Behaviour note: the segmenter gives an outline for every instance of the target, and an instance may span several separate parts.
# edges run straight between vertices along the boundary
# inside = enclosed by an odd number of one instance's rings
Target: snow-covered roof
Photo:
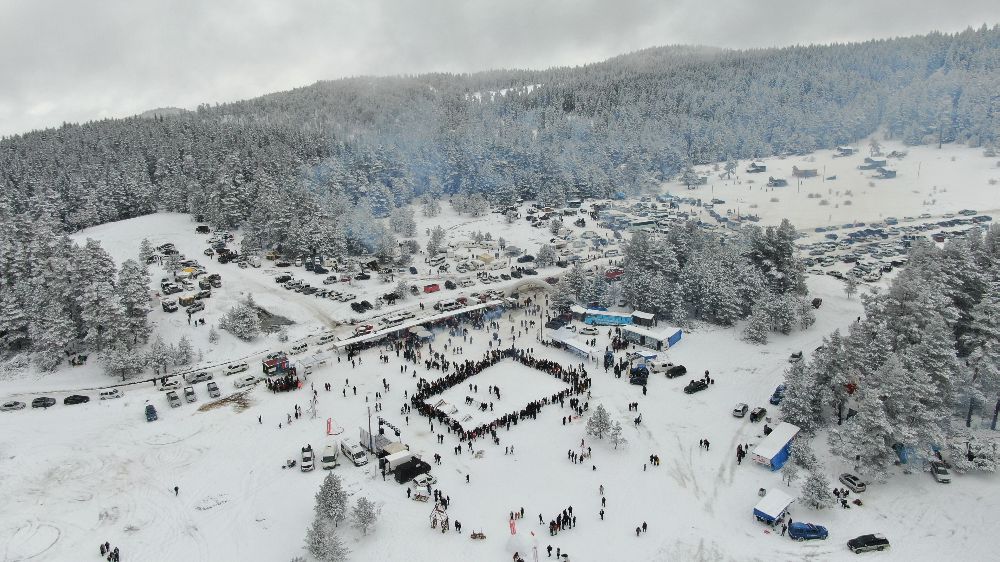
[[[754,449],[753,454],[761,457],[765,459],[771,459],[781,451],[781,449],[801,430],[797,426],[783,421]]]
[[[583,307],[575,304],[570,306],[570,311],[575,314],[585,314],[588,310]]]
[[[627,331],[659,341],[666,341],[672,336],[681,331],[681,328],[673,327],[668,327],[648,328],[640,326],[630,325],[621,326],[622,331]]]
[[[653,320],[655,314],[638,311],[632,313],[633,317],[642,319],[647,320]]]
[[[575,333],[565,328],[561,328],[557,330],[550,330],[553,339],[557,341],[589,355],[597,352],[596,348],[590,346],[580,339],[576,337]]]
[[[770,516],[776,517],[790,505],[795,499],[779,489],[771,489],[757,504],[754,508],[755,511],[759,511]]]

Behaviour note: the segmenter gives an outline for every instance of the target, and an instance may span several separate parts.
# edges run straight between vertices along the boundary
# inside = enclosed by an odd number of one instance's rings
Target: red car
[[[431,284],[424,286],[423,290],[425,294],[426,293],[431,293],[436,292],[440,290],[440,288],[438,284]]]
[[[364,335],[370,333],[373,329],[373,325],[363,325],[355,328],[355,335]]]

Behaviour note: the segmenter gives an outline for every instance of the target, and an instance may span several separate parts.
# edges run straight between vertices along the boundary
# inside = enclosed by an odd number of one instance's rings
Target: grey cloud
[[[0,118],[0,135],[76,121],[128,115],[161,106],[195,107],[198,103],[229,101],[345,76],[414,73],[433,71],[468,72],[493,68],[536,68],[587,63],[648,46],[685,43],[737,48],[859,40],[923,33],[933,29],[956,32],[969,25],[994,24],[999,18],[991,0],[942,3],[937,0],[889,1],[841,0],[835,3],[798,0],[638,0],[634,1],[560,0],[451,1],[437,0],[292,0],[268,2],[245,0],[103,0],[97,3],[67,0],[0,1]]]

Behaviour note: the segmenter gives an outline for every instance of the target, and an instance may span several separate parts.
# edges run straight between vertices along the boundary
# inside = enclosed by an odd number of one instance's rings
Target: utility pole
[[[373,448],[373,442],[371,422],[371,408],[370,406],[367,408],[368,412],[368,425],[369,445],[368,449],[370,452]]]

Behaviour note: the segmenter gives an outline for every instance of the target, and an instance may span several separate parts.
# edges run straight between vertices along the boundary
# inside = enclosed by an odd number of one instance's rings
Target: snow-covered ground
[[[823,150],[806,156],[763,159],[767,172],[751,174],[746,172],[750,161],[740,161],[735,178],[724,179],[710,166],[695,167],[700,174],[709,176],[708,183],[690,191],[676,181],[665,184],[664,188],[678,196],[700,198],[706,203],[717,197],[727,203],[714,206],[715,210],[724,215],[728,209],[743,215],[759,215],[762,224],[777,224],[786,217],[798,228],[803,229],[861,221],[872,222],[892,216],[899,218],[929,213],[935,216],[971,208],[983,213],[996,213],[1000,207],[1000,169],[995,158],[984,157],[981,149],[970,149],[960,145],[946,145],[941,149],[931,146],[906,147],[895,143],[885,142],[883,152],[898,150],[909,152],[904,159],[889,158],[887,164],[899,173],[894,179],[871,179],[874,172],[856,169],[868,154],[867,143],[857,143],[858,153],[848,157],[834,157],[835,151]],[[803,169],[817,169],[818,177],[799,180],[792,175],[793,166]],[[788,187],[767,187],[769,176],[787,179]]]
[[[195,385],[199,402],[170,409],[162,393],[148,383],[128,386],[123,399],[84,404],[66,407],[60,401],[74,390],[108,385],[97,361],[43,375],[30,370],[0,379],[0,396],[53,395],[60,403],[49,409],[0,413],[0,499],[0,554],[3,560],[84,560],[97,554],[100,541],[119,546],[124,560],[287,560],[299,554],[323,473],[280,468],[308,442],[315,450],[341,439],[357,439],[358,429],[378,414],[402,430],[401,439],[415,451],[444,457],[432,470],[450,501],[449,515],[462,523],[463,534],[429,529],[430,504],[408,500],[403,486],[380,478],[374,463],[359,468],[343,461],[337,469],[351,494],[367,496],[382,504],[381,520],[366,538],[353,528],[341,528],[354,560],[510,560],[508,513],[524,507],[525,518],[517,523],[521,545],[559,548],[575,561],[640,560],[854,560],[844,541],[867,532],[885,533],[893,550],[865,558],[911,560],[994,559],[989,522],[1000,505],[997,480],[985,475],[955,475],[952,484],[942,486],[920,470],[868,487],[863,507],[818,511],[793,503],[792,518],[827,525],[830,540],[799,543],[775,535],[751,517],[759,488],[785,487],[779,476],[751,462],[736,466],[736,444],[760,442],[763,425],[730,415],[735,402],[767,407],[772,418],[778,413],[766,400],[782,378],[790,352],[813,350],[832,329],[845,329],[861,312],[860,299],[846,300],[840,281],[823,275],[809,278],[810,295],[824,298],[814,326],[759,347],[739,340],[739,328],[701,327],[685,333],[682,342],[661,357],[687,366],[692,377],[708,370],[717,382],[704,392],[686,396],[681,390],[688,380],[652,376],[647,392],[592,365],[591,410],[601,403],[624,427],[628,445],[617,450],[584,434],[585,418],[562,425],[570,410],[547,405],[537,418],[499,432],[500,445],[478,440],[483,458],[452,452],[458,441],[450,433],[439,445],[425,418],[399,413],[416,381],[392,352],[388,365],[378,361],[379,349],[364,351],[356,368],[343,358],[318,368],[308,379],[318,392],[318,416],[287,422],[295,404],[306,408],[311,389],[276,395],[259,385],[248,392],[248,408],[225,405],[201,411],[208,399],[204,383]],[[728,207],[760,200],[756,211],[768,224],[788,215],[799,227],[973,208],[985,213],[1000,206],[988,162],[977,150],[912,148],[896,179],[877,181],[874,189],[850,172],[862,158],[832,159],[822,153],[809,165],[839,176],[834,183],[813,179],[768,193],[715,179],[698,191],[672,190],[680,195],[726,198]],[[188,216],[159,214],[88,229],[76,238],[96,237],[117,261],[136,255],[143,236],[157,245],[168,242],[223,276],[223,287],[214,291],[203,316],[209,324],[248,292],[265,308],[295,322],[288,330],[293,341],[327,329],[348,335],[353,314],[348,305],[288,291],[273,283],[267,270],[220,265],[201,254],[207,243]],[[208,343],[208,328],[188,326],[184,313],[167,314],[155,301],[152,320],[168,344],[186,333],[209,365],[245,358],[255,373],[265,352],[289,347],[270,335],[244,344],[223,331],[217,344]],[[462,410],[466,395],[488,403],[487,386],[501,385],[503,412],[560,388],[558,380],[504,361],[474,378],[478,393],[461,384],[440,395]],[[532,253],[551,236],[547,230],[506,224],[498,214],[472,220],[448,212],[436,219],[456,241],[477,230],[501,236]],[[804,195],[806,189],[854,189],[852,207],[822,207]],[[580,363],[576,356],[537,344],[533,329],[513,343],[568,365]],[[470,328],[473,343],[454,341],[465,353],[452,359],[478,359],[487,349],[488,333]],[[370,300],[393,287],[374,280],[333,286]],[[578,527],[550,538],[546,523],[571,505]],[[514,288],[516,281],[420,296],[424,303],[490,288]],[[826,454],[822,435],[815,443],[832,481],[850,466]],[[501,320],[500,334],[509,345],[511,323],[541,319],[518,311]],[[594,453],[584,464],[572,464],[566,452],[579,451],[582,438]],[[372,412],[384,377],[390,384],[381,412]],[[236,392],[233,382],[214,369],[224,396]],[[766,176],[798,162],[771,158]],[[143,412],[146,402],[156,405],[160,420],[147,424]],[[322,277],[294,267],[294,274],[318,286]],[[433,350],[442,352],[449,335],[437,330]],[[634,427],[630,403],[638,402],[643,424]],[[345,429],[338,436],[326,436],[326,419]],[[420,365],[416,373],[432,380],[441,375]],[[607,498],[605,521],[600,520],[602,484]],[[609,343],[607,330],[596,336],[599,350]],[[650,530],[638,538],[633,530],[645,520]],[[473,530],[486,533],[486,541],[469,540]],[[647,466],[652,453],[662,458],[660,467]],[[422,266],[419,280],[438,279]],[[703,437],[712,443],[709,452],[697,447]],[[163,274],[151,266],[154,287]],[[415,308],[413,296],[396,307]],[[932,196],[934,185],[948,190]]]

